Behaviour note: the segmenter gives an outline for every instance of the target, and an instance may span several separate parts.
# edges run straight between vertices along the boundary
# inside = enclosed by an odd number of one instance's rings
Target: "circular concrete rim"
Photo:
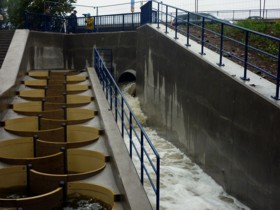
[[[71,105],[84,105],[89,104],[92,100],[92,96],[78,95],[73,94],[67,95],[65,100],[64,97],[60,96],[55,96],[45,97],[45,95],[44,90],[36,89],[38,90],[28,90],[20,91],[19,94],[20,97],[28,100],[35,101],[42,101],[42,99],[46,99],[44,100],[51,103],[57,103]]]
[[[42,130],[38,130],[38,122],[35,122],[35,120],[30,120],[35,124],[27,123],[25,122],[27,118],[34,118],[36,119],[38,117],[28,117],[24,118],[19,118],[17,119],[23,119],[21,123],[22,127],[13,124],[19,122],[19,121],[14,119],[6,120],[4,129],[14,134],[25,137],[31,137],[35,135],[46,134],[50,135],[49,136],[48,138],[57,139],[57,133],[63,133],[65,128],[61,127],[50,129]],[[92,127],[76,125],[68,125],[66,126],[67,132],[67,138],[63,137],[64,141],[74,142],[89,141],[96,138],[97,137],[90,133],[90,132],[98,130],[96,128]],[[45,138],[41,140],[46,140],[46,138]],[[30,127],[25,127],[28,126]]]
[[[13,111],[17,112],[18,113],[30,116],[37,116],[41,113],[42,118],[48,119],[59,120],[62,122],[69,122],[73,121],[75,124],[75,121],[86,121],[94,118],[95,116],[96,111],[90,110],[92,109],[76,108],[68,108],[65,110],[62,109],[42,111],[42,103],[35,103],[25,102],[27,103],[23,103],[15,104],[13,106]],[[67,119],[64,118],[66,117]]]
[[[24,81],[24,85],[28,87],[41,88],[45,88],[47,85],[47,80],[39,79],[35,79],[37,80],[26,80]]]
[[[56,151],[55,152],[53,148],[49,153],[50,154],[37,157],[34,157],[34,139],[30,137],[26,137],[24,138],[20,138],[14,139],[4,140],[0,142],[0,161],[1,161],[8,164],[15,165],[20,165],[33,164],[34,160],[38,164],[41,160],[44,161],[51,158],[61,154],[61,149],[62,147],[67,148],[78,148],[78,147],[87,145],[98,139],[91,141],[76,143],[72,143],[70,144],[66,142],[51,142],[39,140],[36,140],[40,143],[36,146],[39,147],[44,147],[41,149],[48,150],[49,147],[55,146]]]
[[[96,151],[81,149],[67,149],[67,165],[68,173],[64,174],[45,173],[34,169],[32,169],[33,173],[37,174],[39,176],[45,177],[47,180],[48,176],[50,179],[54,178],[62,180],[64,180],[66,176],[68,182],[73,181],[79,181],[83,179],[89,178],[101,172],[106,166],[106,158],[104,154]]]
[[[25,137],[24,133],[35,133],[47,130],[50,130],[62,127],[62,124],[65,123],[68,125],[72,125],[82,123],[94,118],[94,112],[90,110],[78,109],[73,112],[69,112],[69,117],[67,116],[68,120],[61,120],[42,118],[39,120],[39,117],[35,116],[18,118],[12,119],[7,119],[5,122],[5,130],[6,130],[13,133],[17,133],[20,135],[24,135]],[[39,128],[39,121],[41,122],[41,128]],[[79,115],[79,111],[81,112],[80,117]],[[77,108],[72,108],[75,109]],[[46,128],[45,126],[46,123]],[[52,126],[50,127],[47,126]]]
[[[91,197],[96,198],[109,205],[113,210],[114,206],[115,198],[115,194],[109,189],[104,186],[101,185],[91,184],[83,182],[68,182],[67,185],[67,194],[69,195],[75,193],[79,193],[79,194]]]
[[[88,145],[95,142],[99,139],[100,134],[100,130],[94,127],[83,126],[79,125],[69,125],[67,129],[67,137],[66,142],[62,142],[61,140],[56,139],[56,135],[52,131],[50,135],[47,135],[47,138],[43,138],[39,136],[38,142],[39,142],[46,145],[47,146],[53,146],[51,145],[58,146],[62,146],[66,148],[75,148],[83,146]],[[59,129],[63,131],[62,127]],[[54,134],[53,137],[51,134],[53,134]]]
[[[24,198],[10,199],[0,198],[0,207],[10,207],[12,208],[17,206],[24,207],[27,205],[29,206],[33,206],[33,208],[40,208],[39,206],[37,207],[34,205],[40,205],[47,202],[50,206],[54,206],[59,204],[63,197],[62,189],[63,190],[62,186],[50,191],[50,192]],[[109,189],[104,186],[82,182],[67,182],[67,195],[70,195],[74,193],[78,193],[82,195],[90,197],[95,198],[107,204],[113,209],[115,201],[115,194]],[[23,166],[13,166],[5,169],[4,173],[8,172],[12,176],[7,179],[1,179],[0,183],[4,182],[6,183],[5,188],[13,187],[17,187],[18,186],[17,182],[10,182],[15,180],[15,179],[20,177],[20,180],[26,180],[26,168]],[[0,178],[3,173],[3,169],[0,169]],[[18,185],[21,187],[26,187],[26,181],[24,185]],[[32,171],[36,173],[33,169]],[[56,196],[52,199],[50,198]]]
[[[47,193],[41,194],[40,195],[23,198],[11,199],[4,199],[0,198],[0,207],[4,207],[4,209],[2,210],[16,210],[19,208],[14,206],[18,206],[24,209],[27,209],[31,207],[32,205],[32,209],[40,209],[43,202],[44,203],[48,203],[48,207],[50,205],[54,206],[59,204],[59,201],[63,199],[63,189],[62,187],[58,187],[58,188]]]
[[[56,89],[54,90],[57,91],[59,87],[60,88],[65,88],[66,86],[66,91],[67,93],[78,92],[83,92],[89,89],[88,85],[74,84],[63,84],[63,82],[55,84],[48,85],[47,82],[47,80],[25,80],[24,82],[25,86],[32,88],[36,88],[43,89],[47,87],[48,87],[48,90]]]
[[[38,79],[45,78],[46,78],[54,76],[58,76],[62,77],[66,75],[70,75],[72,76],[80,74],[82,72],[78,72],[71,70],[66,71],[64,70],[33,70],[28,72],[28,76],[35,78],[40,78]]]
[[[7,198],[0,198],[0,207],[6,207],[13,208],[17,209],[17,207],[21,207],[25,209],[33,205],[42,205],[42,203],[50,202],[51,201],[55,201],[56,206],[57,205],[59,200],[61,200],[61,196],[63,195],[62,190],[64,190],[60,187],[57,187],[57,188],[46,193],[41,194],[24,198],[9,199]],[[28,187],[27,186],[27,171],[26,166],[8,166],[10,167],[0,169],[0,188],[1,192],[7,191],[7,189],[24,188]],[[39,207],[36,209],[40,209]],[[38,202],[33,202],[36,201]]]

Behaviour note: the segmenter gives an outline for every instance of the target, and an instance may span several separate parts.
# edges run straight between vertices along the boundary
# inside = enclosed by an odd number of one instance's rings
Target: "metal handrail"
[[[141,25],[140,18],[142,13],[126,13],[109,15],[90,16],[93,18],[93,26],[94,30],[91,32],[115,31],[121,31],[134,30]],[[27,29],[39,31],[62,32],[69,32],[68,22],[69,18],[64,16],[54,15],[48,16],[43,14],[37,13],[27,12],[26,10],[24,18],[24,28]],[[83,33],[87,32],[86,27],[86,22],[85,24],[86,17],[77,17],[77,29],[79,33]]]
[[[143,186],[144,184],[144,175],[145,173],[152,188],[155,193],[156,197],[156,210],[159,210],[160,194],[160,157],[156,149],[144,130],[140,123],[133,112],[129,104],[108,69],[100,52],[98,48],[94,48],[94,66],[95,68],[110,108],[114,115],[116,123],[120,123],[120,129],[123,139],[125,135],[129,137],[129,153],[132,160],[133,151],[135,152],[140,164],[140,180]],[[110,53],[112,49],[107,49]],[[101,51],[107,50],[105,49],[101,49]]]
[[[219,53],[219,60],[216,65],[224,66],[223,61],[223,56],[225,52],[224,45],[225,40],[230,40],[236,43],[244,45],[244,58],[233,55],[229,55],[237,60],[243,63],[243,76],[240,77],[241,79],[246,81],[250,80],[247,76],[247,71],[249,66],[252,70],[256,70],[268,76],[275,81],[276,87],[275,96],[270,96],[276,100],[280,100],[279,94],[280,82],[280,38],[265,34],[255,31],[231,24],[223,21],[224,20],[213,19],[206,16],[191,12],[157,1],[153,0],[150,1],[154,4],[151,9],[161,15],[157,15],[157,24],[161,23],[165,25],[165,33],[168,33],[168,30],[175,30],[175,35],[174,39],[179,39],[178,34],[179,32],[187,37],[186,47],[190,47],[190,39],[196,40],[200,42],[201,46],[200,54],[205,56],[204,50],[205,46],[210,46],[205,40],[205,32],[216,34],[220,39],[220,45],[217,49]],[[248,57],[249,51],[253,51],[256,53],[261,54],[274,61],[277,69],[274,69],[277,74],[273,74],[267,70],[259,66],[250,62]],[[275,43],[278,49],[276,54],[268,52],[263,49],[259,49],[251,44],[250,40],[250,36],[257,36],[265,39]],[[241,42],[241,40],[236,40],[225,35],[225,27],[230,27],[240,31],[240,32],[244,33],[244,42]],[[210,30],[207,27],[206,21],[215,23],[220,25],[220,30],[218,33]],[[183,13],[189,17],[185,20],[183,20],[183,23],[186,27],[186,29],[179,28],[178,19]],[[197,36],[190,31],[190,27],[198,27],[196,28],[202,32]],[[189,16],[198,17],[201,21],[196,22],[191,21]],[[173,25],[170,23],[174,20]]]

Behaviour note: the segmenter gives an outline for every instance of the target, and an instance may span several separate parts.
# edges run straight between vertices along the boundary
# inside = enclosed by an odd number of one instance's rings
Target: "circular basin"
[[[23,103],[15,104],[13,106],[13,110],[18,113],[25,115],[33,116],[37,116],[41,113],[42,118],[50,119],[63,120],[66,122],[75,121],[83,121],[91,119],[95,117],[96,111],[90,110],[91,109],[74,108],[70,108],[62,109],[62,107],[59,109],[42,111],[42,102],[41,104],[36,102],[35,103],[25,102],[27,103]]]
[[[20,136],[33,136],[39,134],[43,136],[45,132],[48,135],[52,135],[49,133],[55,133],[59,131],[60,132],[66,133],[67,136],[63,135],[59,135],[60,139],[61,138],[67,139],[64,141],[66,141],[73,138],[82,139],[88,139],[86,138],[93,139],[89,136],[91,131],[96,128],[86,126],[76,125],[69,125],[65,126],[65,128],[63,126],[59,120],[52,120],[44,119],[44,118],[40,120],[40,126],[38,122],[38,117],[24,117],[22,118],[10,119],[5,121],[5,127],[4,125],[5,130]],[[67,132],[65,132],[65,129],[66,129]]]
[[[63,188],[57,186],[50,191],[39,194],[32,190],[28,185],[32,180],[28,180],[27,175],[27,170],[25,166],[10,166],[12,167],[4,168],[0,169],[0,206],[10,210],[13,209],[15,210],[19,208],[28,209],[34,209],[47,210],[62,204],[61,201],[63,197]],[[41,205],[46,203],[49,205]]]
[[[42,101],[43,99],[47,102],[50,103],[54,103],[67,104],[67,108],[69,106],[80,106],[88,104],[92,101],[92,97],[91,96],[77,95],[55,96],[47,97],[46,98],[43,90],[31,90],[27,92],[21,92],[19,96],[25,99],[33,101]]]
[[[77,194],[80,196],[85,196],[89,198],[95,199],[102,202],[102,203],[106,204],[106,208],[108,209],[112,209],[114,208],[115,198],[116,197],[114,193],[109,189],[105,187],[100,185],[92,184],[81,182],[68,182],[67,185],[67,193],[68,197]]]
[[[27,74],[31,77],[38,79],[47,79],[47,78],[51,80],[60,80],[62,83],[66,80],[67,83],[77,83],[82,82],[87,80],[86,76],[78,76],[77,74],[81,73],[80,72],[62,72],[56,71],[58,72],[48,71],[31,71]],[[66,77],[65,78],[65,73],[66,73]]]
[[[95,151],[80,149],[67,149],[65,153],[66,153],[66,158],[63,158],[64,162],[62,161],[51,162],[51,166],[46,169],[38,166],[39,170],[37,170],[35,166],[32,170],[33,175],[34,173],[34,183],[36,179],[39,186],[40,180],[45,179],[49,179],[47,188],[49,190],[58,185],[59,182],[64,180],[71,181],[77,181],[91,177],[102,171],[106,166],[106,157],[102,153]]]

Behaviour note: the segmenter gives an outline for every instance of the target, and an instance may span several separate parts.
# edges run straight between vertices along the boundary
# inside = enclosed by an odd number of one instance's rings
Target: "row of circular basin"
[[[97,151],[79,149],[79,147],[91,144],[98,140],[102,131],[96,128],[87,126],[79,125],[94,118],[97,112],[89,109],[77,108],[92,102],[93,98],[90,96],[79,95],[78,93],[89,90],[90,86],[76,84],[87,80],[87,77],[78,75],[80,72],[70,71],[31,71],[27,74],[33,79],[25,80],[23,83],[26,87],[33,88],[29,90],[22,90],[18,92],[19,97],[29,100],[28,102],[14,103],[12,106],[13,111],[26,116],[26,117],[5,120],[3,123],[5,130],[21,137],[15,139],[3,140],[0,143],[0,161],[7,165],[0,170],[0,207],[19,209],[53,209],[66,203],[69,195],[76,193],[95,198],[109,209],[113,209],[115,200],[117,196],[109,189],[103,186],[84,182],[81,180],[91,177],[100,172],[104,169],[109,158]],[[3,196],[11,194],[20,189],[24,189],[25,197],[7,198]]]

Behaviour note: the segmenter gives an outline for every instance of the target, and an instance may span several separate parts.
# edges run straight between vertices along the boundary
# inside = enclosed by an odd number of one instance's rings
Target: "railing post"
[[[142,186],[144,183],[144,140],[143,136],[144,136],[142,129],[141,131],[141,137],[140,141],[141,145],[141,150],[140,153],[141,151],[140,159],[141,167],[141,171],[140,178]]]
[[[117,97],[118,97],[117,87],[115,85],[115,120],[117,124],[118,118],[118,101]]]
[[[216,63],[220,66],[224,66],[223,62],[222,64],[223,50],[223,44],[224,30],[224,25],[225,24],[221,23],[221,27],[220,40],[220,54],[219,63]]]
[[[168,26],[167,28],[168,22],[168,7],[166,4],[166,17],[165,30],[166,35],[168,32],[167,30]]]
[[[177,21],[178,17],[178,10],[176,7],[176,12],[175,21],[176,19],[175,24],[175,37],[173,38],[178,39],[177,32],[178,34],[178,28],[177,23],[178,19]]]
[[[190,36],[190,31],[189,33],[190,29],[190,25],[189,27],[190,20],[189,22],[190,18],[190,13],[188,13],[187,22],[187,29],[186,33],[187,37],[187,41],[186,45],[187,47],[191,46],[189,42]]]
[[[278,67],[277,71],[276,86],[276,95],[274,96],[271,97],[274,98],[276,100],[280,100],[279,95],[280,78],[280,40],[278,43]]]
[[[247,66],[248,60],[248,49],[249,35],[249,31],[246,31],[245,38],[245,45],[244,60],[244,73],[243,77],[240,77],[241,79],[245,81],[249,81],[251,79],[247,78],[247,68],[248,64]]]
[[[205,55],[204,50],[204,33],[205,27],[204,29],[205,23],[205,17],[203,17],[202,20],[202,24],[201,39],[201,50],[200,54],[203,55]]]
[[[132,29],[134,29],[134,13],[132,13]]]
[[[129,115],[129,143],[130,141],[129,146],[130,154],[130,158],[132,158],[132,114],[130,110]]]
[[[157,160],[157,173],[156,188],[157,189],[156,196],[156,210],[160,210],[160,159],[158,155]]]
[[[123,138],[124,136],[124,100],[122,96],[121,101],[121,112],[122,110],[121,115],[121,126],[122,124],[121,130],[121,134]]]
[[[158,6],[157,19],[157,28],[159,29],[160,28],[159,25],[159,16],[160,8],[159,10],[160,6],[159,4],[160,4],[158,1]]]
[[[106,97],[107,101],[108,99],[108,91],[109,81],[109,77],[107,72],[103,72],[105,73],[105,85]]]
[[[122,21],[123,19],[122,24],[122,31],[126,30],[125,29],[124,18],[124,14],[122,14]]]
[[[113,104],[113,92],[112,87],[113,89],[112,85],[112,82],[110,82],[110,90],[109,88],[110,92],[109,91],[110,99],[110,110],[112,110]]]

